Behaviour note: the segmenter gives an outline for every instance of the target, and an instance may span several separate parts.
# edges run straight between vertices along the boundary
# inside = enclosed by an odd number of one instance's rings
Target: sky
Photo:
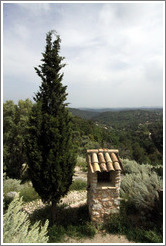
[[[51,30],[56,30],[61,39],[61,46],[60,55],[64,56],[66,65],[62,71],[64,74],[63,81],[63,85],[67,85],[67,91],[68,95],[67,100],[69,107],[107,108],[124,107],[158,107],[163,106],[163,94],[164,42],[164,1],[134,2],[59,2],[10,2],[5,1],[3,7],[3,101],[12,100],[16,103],[21,99],[24,100],[28,98],[32,100],[35,94],[39,89],[41,81],[33,68],[41,64],[42,53],[45,49],[45,43],[46,34]]]

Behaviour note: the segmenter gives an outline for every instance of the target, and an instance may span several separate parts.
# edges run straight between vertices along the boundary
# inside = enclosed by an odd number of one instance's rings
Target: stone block
[[[109,201],[109,198],[105,198],[100,201],[105,202]]]
[[[102,205],[99,203],[95,204],[94,204],[92,208],[92,210],[97,210],[97,211],[102,209]]]
[[[120,201],[116,199],[114,200],[114,204],[118,206],[119,204],[120,206]]]
[[[108,194],[104,192],[102,195],[103,199],[104,198],[108,197]]]
[[[100,217],[100,216],[99,212],[93,211],[92,210],[92,215],[96,217]]]
[[[98,202],[98,200],[97,199],[93,199],[92,202],[92,203],[97,204]]]
[[[111,207],[112,207],[113,203],[110,201],[108,201],[108,206]]]

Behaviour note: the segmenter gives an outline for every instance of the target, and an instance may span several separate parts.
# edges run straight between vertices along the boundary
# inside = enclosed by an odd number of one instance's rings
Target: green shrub
[[[116,233],[114,234],[120,233],[121,235],[122,231],[121,219],[119,215],[116,215],[112,214],[107,222],[106,227],[107,231],[111,233]]]
[[[70,191],[75,190],[86,190],[87,186],[87,182],[80,179],[78,179],[74,181],[73,182],[70,187],[69,189]]]
[[[22,198],[15,198],[10,204],[8,208],[6,213],[4,214],[3,221],[3,242],[6,243],[47,243],[48,239],[47,233],[48,221],[45,222],[44,226],[39,227],[40,221],[31,226],[28,217],[28,215],[22,210],[23,206]]]
[[[39,196],[32,186],[31,183],[27,182],[28,183],[21,184],[21,182],[20,180],[12,179],[5,179],[3,183],[3,188],[4,200],[6,205],[10,203],[12,200],[7,197],[7,193],[15,191],[20,193],[20,197],[23,197],[23,201],[25,202],[29,202],[35,200],[35,199],[39,199]]]
[[[7,179],[3,181],[3,193],[6,194],[9,192],[13,191],[20,192],[21,190],[20,180],[14,179]]]
[[[76,166],[77,166],[81,167],[82,171],[87,172],[87,166],[86,159],[84,157],[80,156],[78,156],[77,159]]]
[[[130,226],[130,222],[128,217],[127,216],[125,212],[126,211],[121,208],[120,214],[111,214],[109,218],[105,224],[104,227],[105,228],[107,232],[115,234],[124,234],[127,228],[127,230],[128,230]]]
[[[62,226],[60,225],[56,225],[56,224],[54,225],[48,229],[49,241],[49,243],[52,243],[63,242],[65,233],[66,233],[66,229]]]
[[[106,223],[105,223],[104,227],[108,233],[121,234],[127,235],[126,236],[129,241],[132,241],[142,243],[161,243],[162,241],[162,233],[160,229],[156,230],[155,226],[154,228],[154,225],[152,229],[148,229],[148,227],[144,227],[127,215],[126,210],[126,206],[122,205],[124,206],[121,207],[120,214],[112,214]]]
[[[86,224],[81,226],[80,227],[80,232],[83,237],[86,237],[84,236],[92,238],[94,237],[96,233],[96,229],[94,225],[90,222],[86,222]]]
[[[149,164],[138,164],[136,161],[132,160],[124,159],[123,161],[124,171],[125,169],[125,174],[129,173],[128,174],[138,173],[142,172],[141,173],[145,172],[148,173],[154,172],[153,171],[157,173],[157,175],[161,176],[162,178],[163,174],[163,166],[161,165],[154,166]]]
[[[38,194],[34,189],[30,183],[28,182],[22,185],[21,186],[20,196],[23,197],[23,201],[25,202],[29,202],[40,198]]]
[[[127,202],[134,207],[143,214],[151,212],[154,209],[156,200],[158,199],[158,192],[162,187],[162,181],[161,177],[157,175],[157,173],[151,170],[149,165],[140,165],[135,162],[131,164],[131,168],[129,164],[125,165],[125,171],[127,166],[127,172],[128,172],[123,178],[121,184],[121,196],[129,201]]]
[[[126,235],[128,239],[129,240],[130,240],[134,241],[138,243],[162,243],[163,241],[162,234],[155,229],[153,230],[146,230],[138,228],[132,227],[134,228],[130,228],[126,231]]]

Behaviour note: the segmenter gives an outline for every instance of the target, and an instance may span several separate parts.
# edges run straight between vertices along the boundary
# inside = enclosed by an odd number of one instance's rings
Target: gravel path
[[[70,207],[78,207],[85,204],[87,200],[87,191],[70,191],[64,198],[63,197],[59,203],[59,205],[63,204],[67,204],[66,209]],[[37,209],[39,209],[45,207],[45,203],[44,205],[41,200],[36,200],[38,201],[33,201],[28,203],[24,206],[24,210],[29,214],[31,214]]]

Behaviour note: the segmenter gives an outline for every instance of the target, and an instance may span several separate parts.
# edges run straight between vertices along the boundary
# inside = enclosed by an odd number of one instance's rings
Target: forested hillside
[[[112,112],[105,112],[101,113],[89,112],[79,110],[80,117],[73,115],[79,111],[77,109],[72,111],[72,118],[73,144],[74,144],[78,154],[85,155],[87,148],[98,148],[102,147],[109,148],[118,148],[120,152],[120,156],[123,158],[133,159],[140,163],[148,163],[154,165],[162,164],[163,142],[163,114],[161,109],[149,110],[132,110]],[[3,117],[4,125],[4,170],[10,177],[19,178],[21,174],[21,167],[24,162],[26,162],[26,157],[24,151],[27,123],[29,113],[33,104],[28,98],[26,101],[20,100],[17,105],[12,101],[6,101],[4,105]],[[84,119],[86,114],[92,119]]]
[[[162,109],[156,109],[142,110],[136,109],[138,110],[109,111],[110,112],[96,113],[95,117],[93,111],[90,117],[90,111],[88,111],[88,118],[91,118],[90,120],[85,120],[86,111],[82,111],[82,115],[80,110],[73,110],[71,111],[74,116],[75,113],[78,117],[78,111],[81,118],[73,117],[74,127],[74,135],[76,140],[79,145],[80,149],[94,148],[98,147],[117,148],[120,150],[120,155],[125,158],[133,159],[140,163],[149,163],[153,165],[162,164],[163,142],[163,114]]]

